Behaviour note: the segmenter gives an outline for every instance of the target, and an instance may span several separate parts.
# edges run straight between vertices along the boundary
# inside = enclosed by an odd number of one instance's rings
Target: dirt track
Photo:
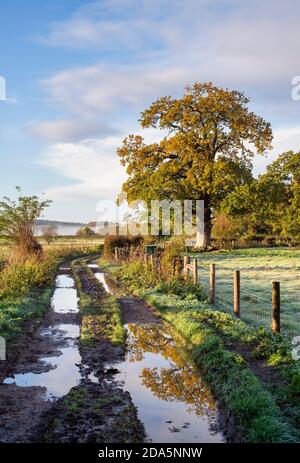
[[[130,297],[123,297],[118,299],[121,305],[123,318],[125,324],[134,323],[146,324],[147,323],[159,323],[159,319],[153,312],[143,301]]]
[[[138,421],[135,408],[128,393],[121,390],[113,380],[114,370],[106,367],[107,362],[111,363],[121,360],[124,356],[124,348],[112,345],[108,340],[102,339],[93,347],[81,346],[78,338],[74,337],[71,347],[79,354],[79,363],[77,364],[78,384],[56,401],[45,400],[46,387],[35,386],[23,387],[13,384],[0,384],[0,411],[1,415],[0,442],[104,442],[144,441],[144,430],[142,424]],[[59,363],[63,350],[70,348],[69,339],[64,331],[58,327],[62,326],[80,327],[80,313],[57,313],[52,306],[42,320],[32,322],[32,328],[28,333],[20,338],[22,353],[2,369],[3,375],[8,371],[22,379],[24,374],[29,373],[29,382],[56,367],[46,362],[48,358],[57,357]],[[80,279],[85,293],[101,300],[102,294],[98,284],[81,272]]]

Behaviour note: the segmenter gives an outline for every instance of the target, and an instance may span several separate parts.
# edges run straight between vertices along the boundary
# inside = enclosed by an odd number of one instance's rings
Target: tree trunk
[[[212,215],[209,198],[208,200],[207,197],[204,201],[204,222],[203,231],[199,231],[199,229],[196,233],[196,247],[199,248],[206,249],[210,246],[211,242],[212,220]]]

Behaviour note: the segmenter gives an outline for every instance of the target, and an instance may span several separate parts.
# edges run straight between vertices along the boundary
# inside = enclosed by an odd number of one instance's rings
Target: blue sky
[[[15,185],[21,185],[25,193],[44,194],[54,201],[46,216],[53,219],[70,220],[96,220],[96,205],[99,200],[112,198],[118,193],[125,176],[116,156],[116,148],[127,133],[142,133],[137,122],[141,111],[156,98],[168,94],[179,96],[186,85],[198,81],[212,81],[216,84],[244,91],[251,99],[251,108],[271,122],[274,130],[274,148],[266,159],[255,159],[255,171],[259,172],[283,150],[300,148],[300,102],[291,99],[291,78],[300,74],[298,19],[300,12],[300,3],[296,0],[250,0],[246,2],[238,0],[105,0],[93,1],[71,0],[11,0],[0,5],[0,76],[5,77],[7,85],[7,101],[0,103],[1,195],[11,195]],[[157,134],[150,129],[143,133],[148,141],[157,139]]]

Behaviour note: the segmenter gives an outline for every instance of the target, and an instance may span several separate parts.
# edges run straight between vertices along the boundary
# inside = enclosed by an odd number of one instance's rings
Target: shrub
[[[86,226],[81,228],[76,232],[76,236],[79,237],[83,238],[87,238],[91,237],[95,235],[95,232],[90,228]]]
[[[105,237],[104,244],[104,257],[109,259],[113,257],[115,252],[115,248],[128,248],[131,246],[135,247],[139,247],[143,242],[143,238],[141,235],[135,236],[129,237],[131,236],[119,235],[108,235]]]
[[[185,242],[184,238],[180,237],[173,237],[170,241],[166,246],[162,254],[161,261],[162,271],[164,279],[169,280],[174,277],[174,260],[177,260],[179,262],[181,254],[185,251]]]

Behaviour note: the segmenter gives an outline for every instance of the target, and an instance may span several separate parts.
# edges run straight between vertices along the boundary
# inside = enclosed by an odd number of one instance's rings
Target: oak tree
[[[251,159],[255,153],[262,154],[271,147],[272,131],[269,123],[248,109],[249,99],[240,92],[216,87],[211,83],[195,83],[192,87],[187,87],[183,97],[176,99],[169,96],[160,98],[141,114],[140,121],[142,128],[154,128],[163,130],[164,134],[160,142],[146,144],[142,136],[130,135],[124,139],[123,144],[118,150],[121,163],[126,167],[128,178],[122,187],[129,201],[161,199],[178,200],[190,199],[204,201],[204,238],[201,244],[199,236],[198,244],[206,247],[210,245],[213,214],[221,202],[236,186],[249,182],[252,177],[252,166]]]

